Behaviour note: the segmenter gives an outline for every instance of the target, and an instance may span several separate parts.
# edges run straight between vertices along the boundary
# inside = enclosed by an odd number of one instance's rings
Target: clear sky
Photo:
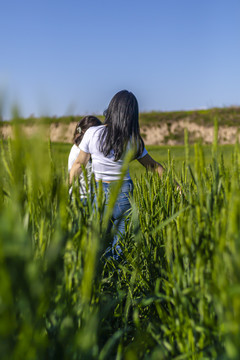
[[[22,115],[27,116],[33,113],[37,116],[44,114],[54,115],[102,113],[115,93],[120,90],[125,89],[132,91],[137,97],[141,111],[194,109],[235,105],[240,105],[240,0],[83,0],[0,0],[1,17],[0,24],[0,92],[4,106],[4,117],[8,118],[11,104],[18,104]]]

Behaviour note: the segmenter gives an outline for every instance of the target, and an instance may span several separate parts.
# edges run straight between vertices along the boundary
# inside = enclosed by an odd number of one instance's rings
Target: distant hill
[[[217,118],[219,125],[235,126],[240,124],[240,106],[235,107],[219,108],[214,108],[203,110],[180,111],[162,112],[156,112],[140,113],[140,123],[143,125],[147,125],[165,122],[172,122],[178,120],[186,120],[200,125],[204,125],[208,126],[213,124],[215,118]]]
[[[147,145],[161,145],[166,144],[171,145],[184,144],[184,129],[188,128],[190,143],[201,140],[204,143],[211,143],[213,138],[213,127],[215,119],[218,119],[219,129],[219,142],[223,144],[234,143],[239,136],[240,122],[240,105],[239,107],[217,108],[213,108],[205,110],[177,111],[165,112],[150,112],[140,113],[140,124],[142,137]],[[45,127],[45,136],[50,138],[52,141],[67,142],[71,142],[74,129],[76,124],[83,116],[64,116],[62,117],[47,117],[37,118],[33,117],[27,118],[19,118],[13,121],[0,121],[0,130],[3,138],[12,136],[12,125],[16,120],[18,124],[22,124],[25,132],[30,135],[36,132],[39,126]],[[96,115],[103,121],[105,117]]]
[[[211,125],[216,117],[218,118],[219,125],[225,125],[232,126],[239,125],[240,121],[240,106],[231,106],[233,107],[219,108],[212,108],[203,110],[175,111],[164,112],[158,111],[146,112],[140,113],[140,125],[155,125],[158,123],[187,119],[188,121],[196,123],[200,125]],[[34,117],[24,118],[19,118],[18,121],[26,124],[40,122],[49,124],[50,123],[67,123],[76,122],[80,120],[84,115],[75,115],[77,116],[45,117],[38,118]],[[11,123],[13,121],[0,121],[0,126],[2,125]],[[105,119],[102,115],[93,115],[97,116],[101,120]]]

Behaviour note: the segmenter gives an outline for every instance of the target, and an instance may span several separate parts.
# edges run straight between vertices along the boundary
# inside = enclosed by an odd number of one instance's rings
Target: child
[[[84,118],[77,123],[74,133],[73,138],[73,144],[74,144],[71,149],[68,159],[68,171],[69,173],[71,169],[80,152],[80,150],[79,146],[85,133],[89,127],[102,125],[101,121],[97,118],[93,116],[85,116]],[[79,176],[79,189],[81,201],[87,198],[87,194],[85,181],[83,173],[82,172]],[[85,167],[86,169],[88,182],[91,182],[92,168],[91,158],[86,165]],[[71,186],[69,193],[72,194],[72,188]]]

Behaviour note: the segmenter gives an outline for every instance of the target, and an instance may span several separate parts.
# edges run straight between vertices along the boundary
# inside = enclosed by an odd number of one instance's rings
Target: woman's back
[[[102,133],[106,126],[102,125],[97,127],[92,127],[87,130],[84,136],[80,145],[80,149],[86,153],[91,154],[92,162],[92,170],[94,174],[97,181],[101,180],[104,181],[110,181],[119,180],[121,176],[121,172],[123,163],[123,158],[119,159],[120,160],[115,160],[114,152],[112,150],[106,157],[100,149],[101,141],[102,137]],[[129,170],[125,176],[124,180],[130,180]],[[139,158],[141,158],[147,154],[145,147],[142,153]]]

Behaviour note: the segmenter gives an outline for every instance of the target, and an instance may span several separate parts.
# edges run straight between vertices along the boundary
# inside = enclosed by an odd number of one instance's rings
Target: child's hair
[[[101,122],[97,117],[93,116],[86,116],[78,122],[75,129],[73,137],[73,143],[77,145],[78,146],[81,142],[84,135],[88,128],[92,127],[93,126],[98,126],[103,124]]]

